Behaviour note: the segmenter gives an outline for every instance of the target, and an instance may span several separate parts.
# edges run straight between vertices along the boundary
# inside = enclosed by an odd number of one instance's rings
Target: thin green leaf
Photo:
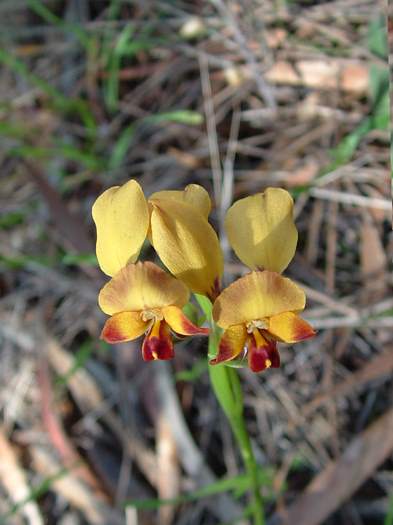
[[[53,475],[46,478],[36,487],[32,488],[29,494],[25,498],[18,502],[12,505],[5,515],[0,516],[0,525],[7,525],[8,519],[16,514],[25,505],[31,501],[35,501],[41,497],[46,493],[51,490],[52,485],[54,482],[68,474],[71,469],[69,468],[63,468]]]
[[[61,111],[65,113],[76,113],[80,115],[86,126],[90,134],[94,134],[96,130],[96,124],[95,119],[85,101],[81,99],[71,99],[63,95],[60,91],[50,84],[30,71],[26,64],[20,60],[14,57],[7,51],[0,48],[0,63],[2,63],[8,67],[15,73],[19,75],[27,81],[37,87],[48,96],[54,105]]]
[[[124,129],[121,134],[119,138],[114,145],[112,153],[109,162],[109,169],[113,170],[119,167],[122,163],[133,140],[135,132],[135,124],[132,124]]]
[[[19,156],[28,158],[43,159],[61,157],[78,162],[90,170],[97,170],[102,168],[103,164],[102,160],[90,153],[79,150],[75,147],[67,144],[60,145],[49,147],[41,147],[26,145],[19,145],[9,149],[8,153],[13,156]]]
[[[122,30],[113,49],[109,55],[107,67],[108,77],[105,84],[104,96],[107,107],[110,111],[114,111],[118,108],[119,94],[119,73],[122,57],[130,53],[127,46],[134,32],[134,28],[131,24],[127,24]]]
[[[156,115],[152,115],[145,118],[144,121],[155,124],[165,122],[173,122],[190,125],[199,125],[203,123],[204,119],[203,115],[199,112],[188,110],[176,110],[167,112]]]
[[[381,58],[387,58],[388,54],[387,24],[386,16],[384,14],[380,14],[370,22],[368,30],[367,41],[368,47],[370,51]]]
[[[47,256],[25,256],[7,257],[0,254],[0,267],[2,266],[9,269],[18,269],[23,268],[30,263],[31,263],[45,267],[54,267],[53,260]]]
[[[88,49],[90,42],[90,40],[88,36],[78,25],[65,22],[46,7],[41,1],[37,0],[28,0],[28,4],[31,9],[37,14],[43,18],[46,22],[59,28],[66,34],[73,34],[78,40],[84,48]]]
[[[200,378],[207,370],[208,366],[205,359],[199,359],[193,366],[190,370],[184,370],[179,372],[175,374],[175,380],[177,381],[194,382]]]
[[[384,521],[384,525],[393,525],[393,492],[390,496],[389,501],[389,505],[387,514]]]
[[[57,377],[55,383],[55,387],[58,388],[62,386],[67,384],[70,379],[79,369],[84,367],[85,364],[95,349],[92,341],[88,341],[81,345],[80,349],[76,352],[74,360],[72,365],[68,371],[64,374]]]
[[[5,215],[0,216],[0,228],[3,229],[8,229],[23,223],[25,218],[25,214],[21,212],[12,212],[4,214]]]
[[[124,506],[131,506],[139,509],[150,510],[154,510],[166,505],[180,505],[186,503],[213,496],[221,493],[234,491],[240,496],[249,490],[250,486],[249,476],[242,474],[231,478],[224,478],[195,491],[172,499],[159,499],[129,500],[124,503]],[[272,472],[259,470],[258,475],[258,483],[261,485],[272,486]]]
[[[98,262],[96,254],[92,253],[80,254],[76,254],[67,253],[63,257],[61,262],[65,265],[75,265],[84,264],[89,266],[98,267]]]
[[[384,92],[389,89],[389,70],[387,65],[385,68],[375,64],[371,64],[370,69],[369,81],[370,87],[370,94],[373,105],[375,105],[380,97],[383,96]]]

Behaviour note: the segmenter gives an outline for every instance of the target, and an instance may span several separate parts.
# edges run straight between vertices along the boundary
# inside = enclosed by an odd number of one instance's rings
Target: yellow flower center
[[[249,322],[246,324],[246,328],[248,333],[251,334],[253,333],[255,329],[266,329],[268,328],[268,324],[266,320],[262,319],[257,319],[259,320],[253,320]]]
[[[143,310],[140,315],[142,320],[145,322],[151,321],[155,322],[158,321],[162,321],[164,317],[160,309],[146,309],[148,310]]]

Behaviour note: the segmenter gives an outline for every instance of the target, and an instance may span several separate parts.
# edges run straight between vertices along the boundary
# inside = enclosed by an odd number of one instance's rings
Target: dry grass
[[[243,370],[248,421],[259,463],[266,470],[267,511],[273,522],[293,510],[292,501],[313,506],[320,504],[303,497],[308,483],[351,450],[358,461],[348,464],[345,502],[333,492],[323,475],[319,489],[329,508],[325,515],[314,518],[309,511],[292,524],[360,525],[384,523],[393,489],[392,431],[380,450],[368,433],[373,423],[385,425],[392,406],[393,334],[391,203],[387,109],[372,99],[370,89],[387,69],[386,60],[375,51],[381,29],[366,39],[385,4],[367,1],[303,2],[225,2],[105,1],[33,2],[28,9],[24,2],[3,0],[0,4],[1,71],[0,146],[0,319],[1,362],[0,373],[0,455],[0,515],[5,523],[118,524],[216,524],[236,518],[243,504],[229,493],[172,508],[164,506],[159,512],[124,510],[122,503],[129,498],[172,497],[238,473],[240,465],[227,424],[213,399],[204,362],[206,343],[198,340],[178,344],[175,361],[169,365],[142,363],[137,344],[109,348],[97,341],[104,318],[96,304],[96,294],[104,279],[94,263],[94,233],[90,216],[91,203],[104,188],[136,177],[146,193],[196,182],[206,187],[216,202],[211,221],[221,233],[224,212],[233,199],[277,185],[293,191],[300,242],[298,252],[287,273],[307,290],[307,317],[319,331],[315,340],[281,350],[283,368],[259,375]],[[227,283],[246,271],[223,241],[227,262]],[[368,465],[361,469],[363,438],[374,446],[367,450]],[[191,376],[173,383],[174,373],[189,371]]]

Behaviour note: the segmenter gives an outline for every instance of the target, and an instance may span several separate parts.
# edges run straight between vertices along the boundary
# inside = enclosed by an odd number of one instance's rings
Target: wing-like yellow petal
[[[174,332],[180,335],[209,335],[209,329],[195,325],[190,321],[179,307],[175,306],[167,306],[162,309],[162,313],[165,320],[173,331]]]
[[[100,267],[104,273],[110,276],[114,275],[129,262],[133,262],[138,258],[140,250],[146,237],[149,226],[149,214],[147,202],[140,186],[135,180],[131,180],[122,186],[113,187],[105,191],[95,202],[92,209],[93,219],[96,225],[97,233],[97,241],[96,248],[97,256]]]
[[[193,205],[207,220],[211,209],[211,201],[208,192],[202,186],[195,184],[189,184],[183,191],[177,190],[166,190],[157,192],[151,195],[149,200],[173,199],[174,200],[187,203]]]
[[[187,303],[189,296],[189,292],[186,286],[153,263],[148,261],[128,265],[118,272],[100,291],[98,300],[100,308],[106,313],[110,315],[124,311],[142,311],[160,309],[165,306],[174,305],[182,307]]]
[[[137,338],[143,334],[147,329],[149,323],[142,320],[140,312],[122,312],[114,315],[107,320],[101,334],[101,338],[111,344],[129,341]]]
[[[225,289],[217,298],[213,306],[213,318],[221,328],[226,328],[232,325],[250,322],[250,321],[264,319],[283,312],[303,310],[305,305],[305,293],[295,283],[275,272],[264,271],[262,272],[252,272],[237,280]]]
[[[210,360],[210,364],[213,365],[229,361],[238,357],[244,348],[247,336],[247,332],[245,326],[243,324],[231,326],[225,330],[221,337],[217,355],[214,359]]]
[[[149,202],[152,206],[151,219],[151,241],[160,258],[170,272],[183,282],[194,292],[206,295],[213,296],[223,271],[223,258],[217,235],[206,219],[190,204],[170,199],[150,199]]]
[[[288,343],[294,343],[313,337],[316,333],[313,329],[310,324],[293,312],[285,312],[268,318],[268,327],[267,329],[269,333],[279,340]]]
[[[228,210],[225,221],[225,226],[229,241],[240,260],[251,269],[269,270],[281,273],[288,265],[294,255],[298,236],[293,217],[293,199],[287,191],[277,188],[269,188],[264,192],[241,199],[234,203]]]

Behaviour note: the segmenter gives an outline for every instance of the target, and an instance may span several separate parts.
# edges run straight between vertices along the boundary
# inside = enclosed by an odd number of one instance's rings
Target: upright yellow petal
[[[281,273],[288,265],[295,253],[298,235],[293,219],[293,200],[287,191],[277,188],[268,188],[265,192],[241,199],[234,203],[228,210],[225,221],[225,225],[229,241],[240,260],[247,266],[252,269],[269,270]]]
[[[187,303],[189,296],[189,292],[186,286],[182,283],[151,262],[139,262],[135,264],[129,264],[117,273],[100,291],[98,300],[100,308],[108,315],[112,315],[119,312],[128,311],[142,311],[160,309],[166,306],[173,305],[178,306],[181,308]]]
[[[218,284],[223,271],[223,258],[218,239],[216,233],[206,219],[190,204],[170,199],[150,199],[149,202],[152,206],[151,221],[151,241],[160,258],[170,272],[185,283],[192,291],[212,297],[217,289]]]
[[[142,190],[136,180],[131,180],[121,187],[117,186],[106,190],[94,203],[92,213],[97,230],[97,240],[96,249],[99,265],[103,272],[110,276],[114,275],[129,262],[133,262],[138,258],[140,250],[147,235],[149,224],[149,215],[148,206]]]
[[[262,272],[252,272],[237,280],[230,285],[218,296],[213,306],[213,318],[221,328],[225,328],[234,325],[267,318],[283,312],[304,310],[305,304],[305,293],[295,283],[275,272],[264,271]]]
[[[151,195],[149,200],[153,200],[171,199],[176,201],[185,202],[194,206],[207,220],[211,209],[211,201],[208,193],[202,186],[195,184],[189,184],[183,191],[177,190],[166,190],[157,192]]]

